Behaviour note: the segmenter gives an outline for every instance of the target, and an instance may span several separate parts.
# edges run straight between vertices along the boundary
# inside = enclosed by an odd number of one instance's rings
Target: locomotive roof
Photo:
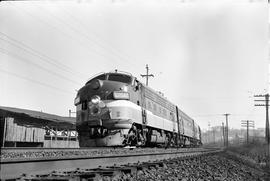
[[[102,72],[95,74],[88,79],[87,82],[88,82],[94,78],[100,75],[107,74],[120,74],[127,75],[131,77],[134,77],[131,73],[123,71],[115,70],[116,71],[106,72]]]

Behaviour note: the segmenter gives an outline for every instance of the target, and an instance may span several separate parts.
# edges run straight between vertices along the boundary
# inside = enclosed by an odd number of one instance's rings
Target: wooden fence
[[[45,130],[41,128],[35,127],[26,126],[18,125],[18,124],[14,122],[14,118],[8,117],[6,118],[5,119],[5,133],[4,137],[5,141],[18,142],[44,142],[44,140]]]

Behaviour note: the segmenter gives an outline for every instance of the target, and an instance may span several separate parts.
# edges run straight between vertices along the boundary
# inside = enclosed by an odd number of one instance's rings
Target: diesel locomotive
[[[128,145],[137,146],[179,146],[184,147],[197,146],[201,145],[201,132],[200,127],[196,124],[194,120],[182,111],[175,105],[165,98],[161,93],[154,90],[140,82],[137,78],[126,72],[120,72],[116,70],[115,72],[101,73],[90,79],[77,93],[74,103],[76,107],[76,125],[80,147],[111,146],[124,146]]]

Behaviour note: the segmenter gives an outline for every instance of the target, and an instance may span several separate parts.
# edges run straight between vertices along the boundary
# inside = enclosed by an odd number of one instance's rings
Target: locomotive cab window
[[[100,75],[93,79],[105,80],[105,74],[101,74],[103,75]]]
[[[112,81],[116,81],[125,83],[130,84],[131,82],[131,77],[129,75],[119,74],[109,74],[108,80]]]
[[[101,80],[105,80],[106,78],[106,74],[102,74],[90,80],[85,84],[87,84],[94,80],[98,79]]]

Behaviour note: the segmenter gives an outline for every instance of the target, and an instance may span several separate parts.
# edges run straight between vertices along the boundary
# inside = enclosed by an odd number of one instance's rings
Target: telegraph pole
[[[231,115],[227,113],[223,115],[226,117],[226,123],[225,130],[226,144],[226,148],[228,148],[228,136],[229,138],[228,133],[228,116]]]
[[[213,128],[213,142],[215,145],[215,128],[213,126],[212,130]]]
[[[264,95],[254,95],[254,97],[260,97],[260,98],[264,97],[264,100],[260,99],[262,100],[254,100],[257,101],[263,101],[266,103],[264,104],[255,104],[255,106],[265,106],[266,112],[266,120],[265,133],[265,137],[267,144],[267,152],[268,156],[267,161],[268,159],[267,164],[267,165],[270,170],[270,151],[269,149],[270,145],[270,141],[269,126],[269,115],[268,111],[269,103],[269,95],[268,93]]]
[[[222,132],[223,136],[224,148],[225,146],[225,134],[224,127],[224,123],[222,121]]]
[[[254,95],[254,97],[263,97],[266,99],[262,100],[254,100],[257,101],[263,101],[266,103],[264,104],[255,104],[255,106],[264,106],[266,110],[266,119],[265,134],[265,138],[268,145],[269,146],[270,139],[269,130],[269,111],[268,113],[269,109],[268,111],[269,103],[269,94],[264,94],[266,95]]]
[[[147,63],[146,66],[146,75],[143,75],[141,74],[142,77],[146,77],[146,86],[148,86],[148,77],[154,77],[154,75],[153,74],[149,74],[149,68]]]
[[[69,108],[69,116],[70,118],[72,113],[76,113],[77,112],[72,112]]]
[[[210,136],[210,122],[208,122],[208,132],[207,130],[208,143],[212,142],[211,141]]]
[[[250,127],[254,128],[254,121],[250,120],[243,120],[242,119],[241,124],[242,127],[246,127],[247,129],[247,145],[249,142],[249,129]]]

